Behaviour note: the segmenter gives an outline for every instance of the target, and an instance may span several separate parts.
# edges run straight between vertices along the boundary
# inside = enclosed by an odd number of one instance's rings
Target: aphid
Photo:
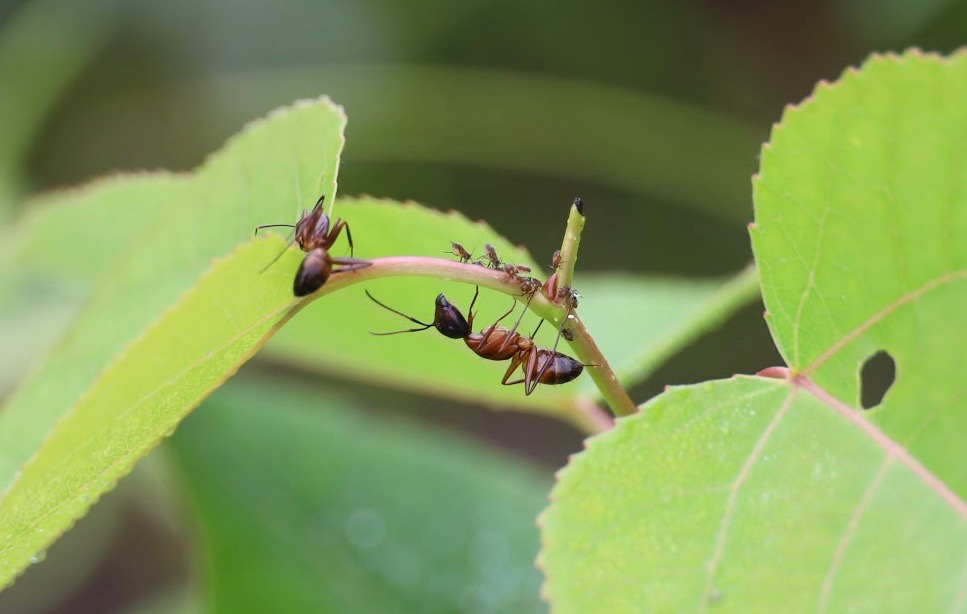
[[[284,226],[294,228],[295,241],[306,254],[296,273],[293,285],[293,291],[296,297],[306,296],[318,290],[332,274],[356,270],[370,266],[372,262],[351,257],[333,257],[329,251],[345,227],[351,255],[353,251],[353,242],[348,223],[338,217],[332,225],[328,215],[323,212],[324,194],[318,200],[312,210],[308,212],[304,210],[299,220],[295,225],[285,224],[273,224],[256,227],[256,233],[263,228]],[[279,259],[277,256],[266,268]],[[334,265],[343,265],[335,270]]]
[[[539,384],[555,385],[570,382],[581,374],[586,365],[556,350],[561,334],[560,330],[553,349],[540,348],[535,345],[532,338],[543,322],[539,323],[532,336],[528,337],[516,332],[520,318],[511,330],[497,324],[513,312],[515,305],[490,326],[477,333],[471,333],[474,314],[472,310],[479,292],[477,287],[470,309],[468,320],[441,294],[437,296],[434,321],[430,323],[422,322],[384,304],[376,299],[367,290],[366,295],[379,305],[419,325],[419,328],[383,333],[372,334],[385,335],[421,331],[433,327],[449,338],[462,338],[467,346],[480,357],[494,361],[512,360],[501,381],[505,385],[524,384],[525,394],[530,395]],[[509,381],[518,367],[523,369],[523,379]]]
[[[460,263],[466,263],[470,261],[473,255],[465,249],[461,244],[451,241],[452,249],[443,253],[451,253],[459,258]]]
[[[578,307],[578,299],[580,295],[577,291],[570,286],[564,286],[557,289],[556,296],[557,300],[566,304],[571,309]]]
[[[557,270],[560,266],[562,258],[561,251],[557,250],[553,253],[551,261],[551,265],[554,270]]]
[[[486,265],[490,268],[497,269],[501,269],[501,262],[499,259],[494,247],[490,243],[484,245],[485,254],[483,258],[490,263]]]
[[[519,286],[523,295],[534,295],[541,287],[541,281],[533,277],[523,277],[519,279]]]
[[[531,268],[524,265],[516,265],[509,263],[503,263],[501,268],[505,274],[512,278],[517,278],[522,273],[527,273],[531,272]]]

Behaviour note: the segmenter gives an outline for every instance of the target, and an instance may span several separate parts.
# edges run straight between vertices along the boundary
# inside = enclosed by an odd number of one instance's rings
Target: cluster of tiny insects
[[[572,309],[576,307],[578,294],[569,287],[557,287],[556,279],[561,260],[561,252],[555,252],[551,263],[556,272],[544,283],[525,274],[532,272],[530,267],[501,262],[493,245],[485,244],[483,257],[476,259],[459,243],[451,242],[451,253],[462,262],[502,271],[509,281],[518,285],[522,294],[529,298],[512,329],[498,325],[501,321],[512,314],[516,307],[516,298],[510,309],[492,324],[477,333],[472,331],[475,314],[473,309],[479,294],[478,286],[470,304],[468,319],[442,294],[437,295],[433,321],[428,323],[418,320],[379,301],[367,290],[366,295],[378,305],[417,324],[417,328],[374,334],[382,336],[423,331],[432,327],[450,339],[462,339],[468,348],[482,358],[495,361],[511,361],[501,381],[503,385],[524,384],[525,395],[530,395],[539,384],[554,385],[567,383],[581,375],[586,365],[556,350],[561,337],[573,340],[573,333],[565,328]],[[286,249],[295,242],[306,255],[296,273],[293,285],[294,296],[304,297],[320,289],[331,275],[361,269],[372,265],[370,261],[352,257],[354,246],[348,222],[338,218],[333,222],[323,210],[325,194],[318,199],[311,211],[304,211],[296,224],[270,224],[257,227],[255,232],[270,227],[293,227],[293,237]],[[530,337],[516,332],[529,305],[537,291],[543,291],[548,298],[565,305],[568,310],[552,348],[539,348],[533,340],[544,321],[540,321]],[[350,257],[333,257],[330,251],[344,228],[350,251]],[[277,262],[285,249],[262,270]],[[512,379],[518,369],[522,369],[522,377]]]

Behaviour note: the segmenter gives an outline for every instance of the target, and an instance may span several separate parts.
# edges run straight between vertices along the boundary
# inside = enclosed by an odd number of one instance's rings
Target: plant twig
[[[509,278],[504,272],[470,264],[432,257],[405,256],[372,259],[370,267],[347,273],[335,273],[318,292],[303,299],[296,299],[294,307],[302,307],[301,302],[312,300],[353,285],[383,278],[405,276],[426,277],[461,282],[488,288],[515,298],[522,303],[527,301],[520,291],[519,284]],[[573,310],[566,326],[572,332],[573,340],[568,342],[579,360],[589,365],[588,370],[607,404],[615,415],[628,415],[637,411],[636,406],[621,386],[593,339]],[[556,326],[563,325],[567,310],[538,292],[530,301],[529,307],[535,314]]]
[[[570,211],[565,234],[560,252],[561,256],[561,261],[557,271],[557,287],[571,286],[581,237],[585,223],[584,204],[580,197],[576,197],[573,202]]]

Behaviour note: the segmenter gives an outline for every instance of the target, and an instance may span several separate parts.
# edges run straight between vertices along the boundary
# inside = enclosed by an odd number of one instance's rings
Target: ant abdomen
[[[582,363],[565,354],[547,349],[542,349],[537,351],[538,370],[544,370],[539,383],[550,385],[564,384],[577,378],[582,374],[584,367]],[[550,359],[551,364],[546,366]]]
[[[321,288],[330,276],[332,269],[332,263],[325,248],[317,247],[309,252],[300,265],[294,280],[293,289],[295,296],[302,297],[309,295]]]

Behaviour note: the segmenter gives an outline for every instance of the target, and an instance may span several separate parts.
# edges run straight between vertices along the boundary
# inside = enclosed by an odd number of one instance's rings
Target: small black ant
[[[293,285],[293,293],[298,297],[306,296],[316,291],[324,284],[331,274],[356,270],[370,266],[372,262],[351,257],[333,257],[329,251],[345,227],[351,255],[353,251],[353,241],[348,223],[338,217],[332,225],[328,215],[323,212],[323,205],[325,198],[324,193],[318,200],[312,210],[308,212],[304,210],[297,224],[273,224],[258,226],[255,230],[256,235],[260,229],[272,227],[289,227],[294,228],[295,241],[306,254],[296,273]],[[271,266],[281,256],[284,251],[264,268]],[[343,265],[335,270],[334,265]]]

